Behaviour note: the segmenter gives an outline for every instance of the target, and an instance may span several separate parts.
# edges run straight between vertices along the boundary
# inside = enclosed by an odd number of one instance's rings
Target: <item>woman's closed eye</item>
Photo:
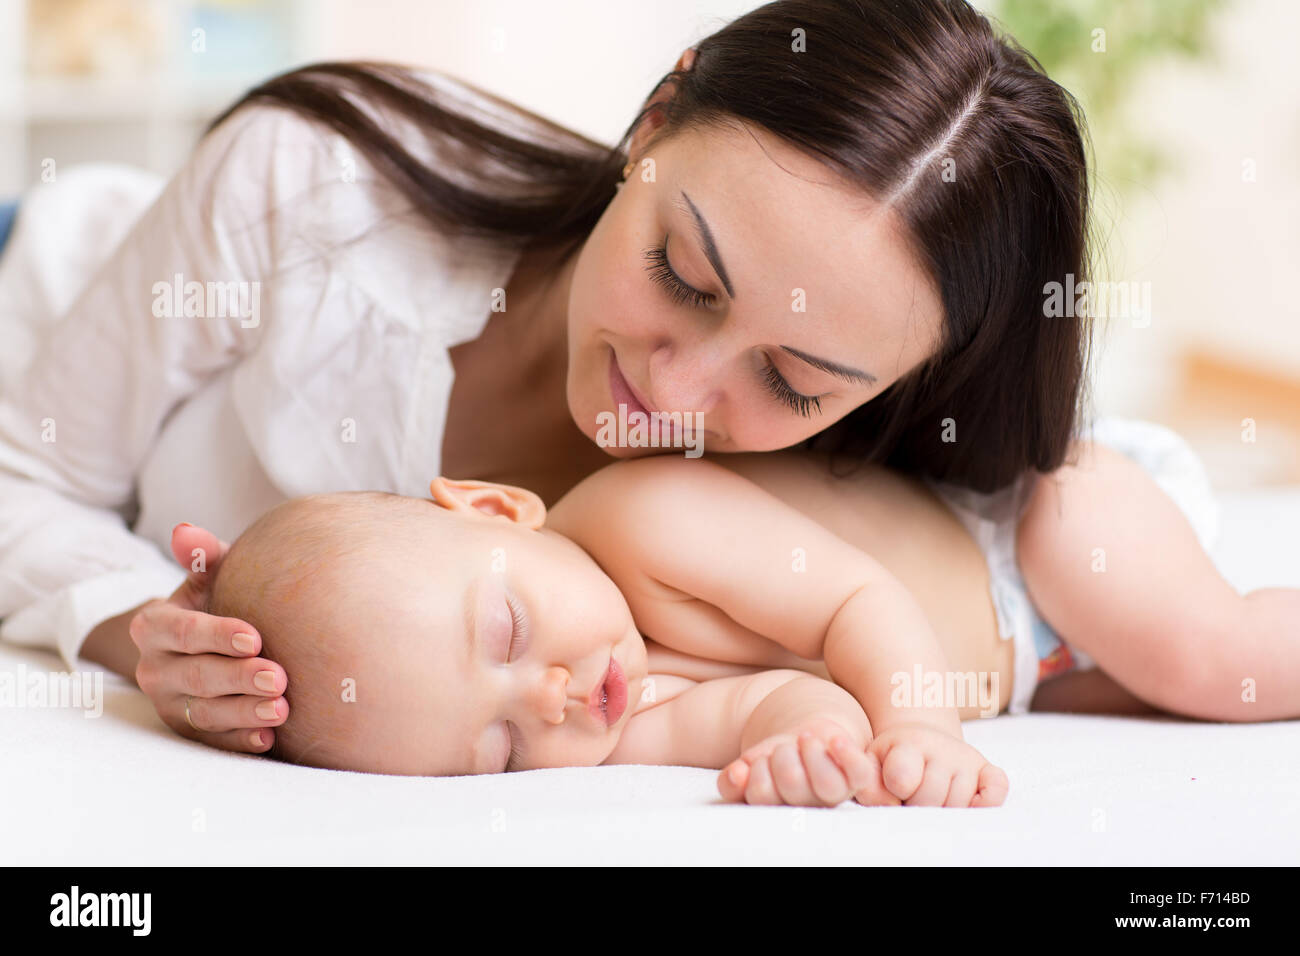
[[[644,256],[651,263],[647,268],[653,281],[662,286],[675,304],[689,304],[694,307],[702,307],[712,304],[715,300],[715,296],[697,290],[683,281],[669,263],[667,255],[667,237],[662,245],[645,251]]]
[[[669,263],[667,255],[667,237],[661,246],[644,251],[644,256],[651,263],[647,267],[653,281],[665,289],[673,303],[677,305],[687,304],[695,308],[704,308],[716,301],[716,296],[699,291],[683,281]],[[761,372],[761,381],[768,392],[780,402],[802,417],[809,417],[814,410],[820,412],[820,396],[809,396],[795,390],[788,382],[769,358]]]
[[[770,393],[795,412],[803,417],[809,417],[812,410],[821,411],[820,400],[821,396],[808,396],[793,389],[769,357],[763,370],[764,379]]]

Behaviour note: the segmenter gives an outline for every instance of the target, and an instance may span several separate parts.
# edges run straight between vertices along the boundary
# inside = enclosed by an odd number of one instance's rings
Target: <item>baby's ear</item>
[[[533,530],[543,527],[546,515],[545,505],[535,493],[515,486],[472,480],[459,480],[439,476],[430,482],[430,492],[435,503],[448,510],[473,517],[503,517]]]

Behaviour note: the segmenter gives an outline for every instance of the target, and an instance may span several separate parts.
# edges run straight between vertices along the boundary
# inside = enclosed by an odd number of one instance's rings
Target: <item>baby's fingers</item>
[[[719,792],[722,798],[729,802],[739,802],[744,800],[746,785],[750,776],[750,766],[746,760],[738,758],[720,772],[717,783]]]
[[[907,802],[916,794],[924,781],[926,764],[925,756],[920,749],[905,743],[901,743],[890,746],[881,759],[882,778],[888,791],[902,801]]]
[[[1004,771],[992,764],[985,764],[980,770],[978,788],[976,793],[969,805],[973,807],[983,807],[1000,806],[1004,801],[1009,791],[1009,781]]]
[[[829,755],[823,742],[810,733],[804,732],[799,737],[800,754],[808,783],[814,799],[810,805],[833,807],[847,799],[853,792],[844,772]]]
[[[875,754],[855,746],[845,739],[836,737],[832,742],[831,754],[844,774],[855,800],[863,806],[896,806],[901,804],[901,800],[889,791],[884,782],[881,766]]]
[[[965,808],[970,807],[978,787],[978,777],[976,773],[969,770],[960,770],[953,777],[943,806],[950,808]]]
[[[750,765],[750,775],[745,790],[745,801],[752,805],[778,805],[783,802],[774,784],[768,758],[764,757],[754,761]]]
[[[932,758],[926,761],[922,782],[909,799],[905,800],[906,806],[927,807],[940,807],[944,805],[954,781],[956,770],[951,764],[946,764],[940,759]]]
[[[768,761],[770,773],[778,796],[778,802],[794,806],[803,806],[812,804],[817,802],[810,785],[797,742],[786,741],[777,746]]]

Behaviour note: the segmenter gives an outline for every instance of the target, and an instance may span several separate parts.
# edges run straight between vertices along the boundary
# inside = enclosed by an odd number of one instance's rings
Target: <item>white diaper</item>
[[[1013,691],[1008,710],[1012,714],[1026,713],[1040,678],[1040,670],[1086,669],[1096,664],[1086,653],[1065,645],[1038,613],[1029,598],[1016,558],[1015,540],[1018,521],[1039,476],[1031,472],[1004,490],[987,495],[944,483],[927,482],[970,532],[986,557],[991,579],[990,587],[1001,639],[1015,639]],[[1139,464],[1187,516],[1203,548],[1210,549],[1218,533],[1219,508],[1202,463],[1183,439],[1165,426],[1133,419],[1103,418],[1075,433],[1120,451]]]

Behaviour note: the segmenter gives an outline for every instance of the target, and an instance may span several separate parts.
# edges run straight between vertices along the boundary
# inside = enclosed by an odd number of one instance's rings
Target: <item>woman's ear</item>
[[[664,121],[665,117],[663,108],[676,94],[676,81],[666,83],[654,92],[645,104],[647,114],[629,142],[628,153],[629,159],[639,162],[646,144]],[[697,53],[694,48],[688,48],[680,56],[674,68],[674,72],[689,72],[693,69]]]
[[[475,516],[504,517],[533,531],[543,527],[546,515],[545,505],[535,493],[519,487],[475,480],[460,480],[439,476],[430,481],[430,492],[434,502],[447,510]]]

